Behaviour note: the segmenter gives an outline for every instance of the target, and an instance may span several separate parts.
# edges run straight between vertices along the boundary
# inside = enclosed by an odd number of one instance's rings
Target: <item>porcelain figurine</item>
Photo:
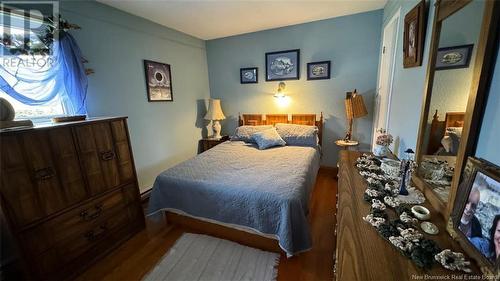
[[[409,149],[408,148],[405,152],[406,156],[405,159],[401,161],[400,172],[401,181],[400,182],[399,194],[402,195],[409,195],[408,188],[410,187],[412,174],[415,168],[414,154],[413,150]]]

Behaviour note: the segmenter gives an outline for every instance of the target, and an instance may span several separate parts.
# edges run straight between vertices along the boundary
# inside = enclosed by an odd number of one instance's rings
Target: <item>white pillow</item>
[[[444,136],[441,141],[441,143],[446,152],[450,153],[452,149],[452,140],[450,136]]]
[[[463,128],[461,127],[449,127],[446,129],[446,133],[450,138],[452,143],[451,148],[449,152],[453,155],[457,155],[459,146],[460,144],[461,136]]]
[[[463,127],[450,127],[446,128],[446,133],[449,134],[453,134],[457,135],[458,138],[460,138],[463,130]]]
[[[302,146],[317,147],[319,142],[318,133],[318,128],[315,126],[303,125],[293,124],[277,123],[276,126],[277,131],[279,134],[288,145],[295,146]]]
[[[270,129],[255,133],[252,136],[252,140],[254,140],[257,144],[260,150],[261,150],[276,146],[285,146],[286,142],[282,139],[278,133],[275,128]]]
[[[259,132],[273,128],[273,126],[271,125],[263,125],[253,126],[243,125],[245,126],[240,126],[236,128],[234,136],[231,136],[231,140],[241,141],[250,142],[254,142],[251,137],[254,133]]]

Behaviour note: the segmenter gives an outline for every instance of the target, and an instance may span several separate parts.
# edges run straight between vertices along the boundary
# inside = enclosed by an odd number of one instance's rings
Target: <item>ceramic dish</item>
[[[434,224],[430,222],[422,222],[420,226],[421,226],[422,231],[424,231],[426,233],[433,235],[435,235],[439,233],[439,231],[438,227]]]
[[[430,217],[430,211],[426,208],[422,206],[418,205],[416,205],[411,208],[411,210],[412,212],[415,217],[420,220],[428,220]]]

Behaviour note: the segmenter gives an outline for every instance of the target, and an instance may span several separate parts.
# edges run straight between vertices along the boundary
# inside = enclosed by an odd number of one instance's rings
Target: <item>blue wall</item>
[[[130,134],[141,191],[149,188],[158,174],[169,167],[193,156],[197,153],[197,143],[201,136],[203,124],[198,117],[205,113],[199,101],[209,97],[209,88],[205,45],[204,41],[93,1],[70,1],[61,3],[61,14],[72,23],[80,25],[83,29],[72,31],[84,55],[90,62],[86,65],[96,72],[89,76],[88,109],[90,116],[104,116],[123,115],[128,116]],[[174,102],[147,103],[143,58],[171,64]]]
[[[323,165],[336,166],[338,149],[333,142],[337,139],[344,137],[346,125],[344,104],[345,92],[355,89],[362,93],[370,115],[355,121],[354,138],[360,141],[363,149],[368,149],[371,141],[372,116],[373,110],[372,102],[376,86],[377,74],[377,66],[379,58],[382,10],[369,12],[253,33],[207,41],[207,52],[211,97],[221,99],[222,107],[228,119],[223,122],[223,133],[232,134],[237,124],[238,113],[318,113],[323,112],[325,120],[323,142]],[[279,82],[265,82],[265,52],[300,48],[301,58],[300,80],[286,81],[288,97],[285,104],[280,103],[273,97]],[[332,60],[331,80],[306,81],[306,62]],[[240,84],[239,75],[239,67],[259,67],[259,84]]]
[[[490,86],[485,113],[483,119],[478,142],[476,152],[476,156],[487,160],[500,166],[500,150],[499,148],[500,132],[500,62],[500,47],[497,54],[493,78]]]
[[[400,13],[399,32],[397,40],[396,58],[393,81],[393,91],[391,99],[391,107],[389,115],[389,119],[388,132],[394,136],[395,140],[393,147],[393,151],[399,156],[408,148],[416,149],[416,146],[424,88],[424,81],[426,76],[427,64],[429,56],[430,42],[430,35],[432,31],[432,23],[434,15],[434,7],[433,3],[429,9],[422,65],[423,66],[403,69],[403,52],[402,48],[403,44],[404,16],[420,1],[416,0],[402,0],[400,1],[388,1],[384,9],[383,21],[385,25],[400,8]]]

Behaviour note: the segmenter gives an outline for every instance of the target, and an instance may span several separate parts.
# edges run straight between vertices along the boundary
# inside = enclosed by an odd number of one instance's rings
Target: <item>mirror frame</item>
[[[447,202],[443,202],[427,183],[418,175],[418,168],[413,177],[414,183],[425,195],[429,202],[447,221],[452,211],[458,187],[462,179],[461,177],[467,157],[472,155],[475,150],[485,105],[485,98],[487,94],[489,83],[488,79],[493,70],[494,61],[490,60],[495,51],[495,43],[499,30],[495,28],[498,23],[500,5],[499,1],[485,1],[482,23],[476,49],[476,55],[473,67],[472,79],[465,114],[462,135],[457,155],[455,169]],[[416,151],[416,162],[420,165],[423,154],[423,146],[432,93],[436,62],[442,23],[446,19],[473,1],[471,0],[436,0],[431,39],[431,44],[426,77],[424,84],[424,92],[419,127]]]

